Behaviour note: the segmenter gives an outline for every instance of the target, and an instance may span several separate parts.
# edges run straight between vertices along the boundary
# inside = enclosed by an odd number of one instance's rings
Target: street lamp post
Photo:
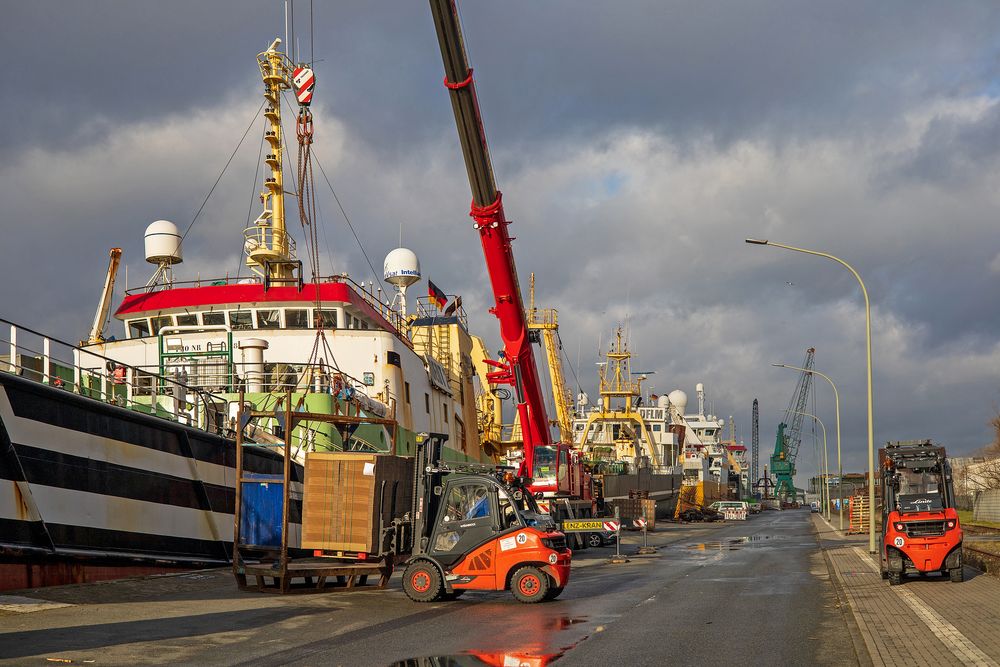
[[[838,486],[839,508],[839,528],[842,533],[844,529],[844,518],[843,475],[841,451],[840,417],[839,394],[838,389],[830,377],[823,373],[814,369],[809,369],[783,364],[772,364],[772,366],[810,373],[824,378],[831,386],[833,390],[835,398],[836,422],[837,450]]]
[[[825,425],[817,416],[810,413],[797,411],[792,411],[793,414],[799,414],[811,418],[820,425],[823,434],[824,450],[824,461],[819,467],[824,481],[821,490],[821,499],[825,495],[826,500],[823,501],[825,508],[825,513],[827,520],[831,519],[829,505],[830,505],[828,480],[829,476],[829,467],[827,445],[827,439]],[[822,490],[825,489],[825,494]]]
[[[867,397],[868,476],[869,492],[869,553],[876,553],[875,523],[874,519],[875,505],[875,471],[874,467],[875,459],[874,452],[872,366],[872,349],[870,299],[865,285],[857,271],[845,261],[831,254],[791,246],[771,241],[752,239],[747,238],[746,243],[756,245],[766,245],[826,258],[838,263],[850,271],[861,287],[865,302],[866,322]]]

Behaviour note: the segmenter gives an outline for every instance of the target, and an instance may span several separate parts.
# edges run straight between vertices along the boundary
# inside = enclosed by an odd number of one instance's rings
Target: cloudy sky
[[[465,1],[461,8],[500,187],[504,192],[523,286],[534,270],[541,304],[559,309],[566,354],[585,389],[595,396],[597,348],[627,318],[631,347],[657,392],[705,383],[716,413],[735,417],[738,433],[749,442],[751,400],[760,398],[762,451],[771,450],[777,420],[790,398],[797,376],[770,363],[800,364],[808,347],[816,347],[816,367],[835,378],[842,395],[845,471],[865,467],[864,312],[860,291],[849,273],[828,260],[743,243],[747,235],[825,251],[851,262],[866,280],[873,304],[877,442],[930,436],[958,452],[973,452],[991,439],[988,421],[1000,406],[1000,237],[996,222],[1000,200],[1000,6],[992,2],[716,2],[520,0],[497,3]],[[187,228],[257,111],[261,87],[254,57],[285,30],[279,1],[4,1],[0,186],[0,316],[75,341],[86,334],[103,278],[109,246],[122,246],[131,287],[146,281],[152,268],[142,261],[142,231],[161,217]],[[479,243],[467,217],[469,194],[428,6],[404,0],[317,2],[310,45],[309,2],[295,2],[300,56],[316,58],[316,152],[376,269],[400,237],[421,256],[424,274],[449,292],[462,292],[475,330],[497,341]],[[188,236],[180,277],[238,273],[241,232],[255,203],[253,187],[261,129],[257,121]],[[374,277],[326,186],[320,190],[324,270]],[[815,408],[833,430],[832,395],[823,384]],[[812,445],[806,440],[799,469],[814,471]]]

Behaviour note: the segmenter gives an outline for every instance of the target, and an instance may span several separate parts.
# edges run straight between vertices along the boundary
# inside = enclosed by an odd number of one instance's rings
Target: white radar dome
[[[145,257],[147,262],[154,264],[178,264],[183,261],[181,243],[182,238],[176,225],[166,220],[158,220],[149,225],[146,229],[144,237]]]
[[[662,395],[657,397],[657,407],[665,409],[669,407],[670,403],[670,398],[666,395]]]
[[[696,391],[698,392],[702,392],[704,391],[704,387],[703,383],[697,383],[696,386]]]
[[[668,396],[670,403],[676,407],[679,411],[683,412],[687,405],[688,401],[688,397],[686,393],[679,389],[677,389],[670,392]]]
[[[391,251],[384,260],[384,280],[388,283],[401,288],[407,287],[417,282],[421,279],[419,260],[414,252],[406,248],[398,248]]]

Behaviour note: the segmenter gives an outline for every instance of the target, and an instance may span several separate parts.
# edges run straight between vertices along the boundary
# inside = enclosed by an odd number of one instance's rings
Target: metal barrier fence
[[[126,364],[0,318],[0,350],[6,350],[8,354],[0,354],[0,372],[5,372],[110,404],[178,422],[213,433],[222,433],[228,424],[228,399],[143,368]]]

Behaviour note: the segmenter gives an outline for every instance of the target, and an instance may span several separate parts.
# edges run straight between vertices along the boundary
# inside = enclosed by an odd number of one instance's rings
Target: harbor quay
[[[625,531],[621,544],[581,550],[574,560],[574,586],[552,604],[525,607],[502,593],[470,593],[458,600],[416,606],[408,600],[396,575],[385,590],[354,589],[335,592],[283,595],[238,590],[229,569],[219,569],[18,591],[0,598],[0,664],[202,664],[458,665],[751,664],[766,658],[781,664],[835,665],[998,664],[1000,648],[994,625],[1000,612],[1000,580],[969,567],[960,588],[941,577],[910,581],[900,588],[885,585],[861,538],[842,534],[815,513],[800,509],[763,512],[744,521],[661,525],[645,537],[655,554],[636,554],[644,539],[638,531]],[[618,549],[629,561],[613,565],[609,559]]]

